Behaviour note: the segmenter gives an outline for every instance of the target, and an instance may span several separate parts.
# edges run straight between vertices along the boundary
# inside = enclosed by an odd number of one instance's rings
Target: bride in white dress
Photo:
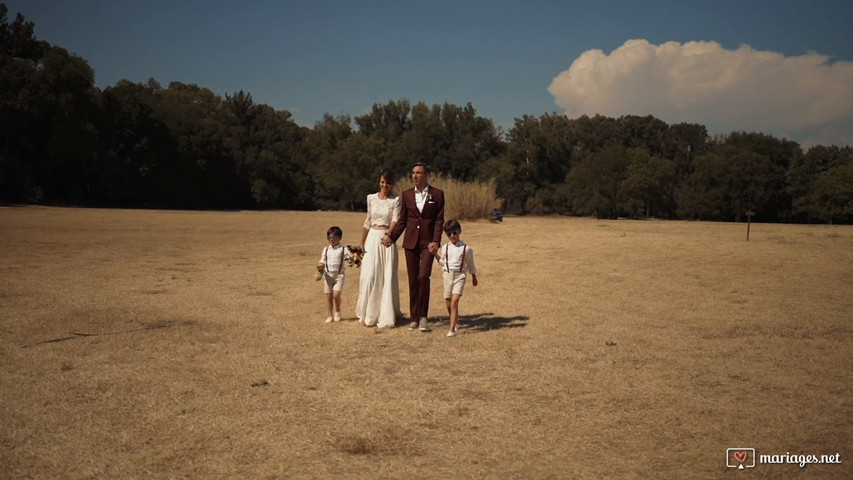
[[[398,279],[398,252],[396,243],[386,248],[382,242],[383,237],[391,233],[399,220],[402,209],[402,202],[399,196],[392,194],[395,177],[391,170],[383,170],[380,175],[379,184],[379,192],[367,195],[367,215],[364,225],[361,245],[364,250],[364,255],[360,269],[359,294],[356,309],[356,314],[360,322],[367,326],[376,326],[380,328],[394,327],[397,318],[401,316]]]

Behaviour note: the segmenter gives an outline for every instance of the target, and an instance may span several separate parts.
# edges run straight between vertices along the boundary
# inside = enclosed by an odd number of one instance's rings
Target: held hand
[[[318,264],[317,267],[317,271],[321,273],[323,273],[325,269],[325,265],[323,264]]]
[[[386,247],[390,247],[393,243],[390,236],[390,235],[385,234],[382,238],[382,244]]]
[[[438,250],[438,245],[436,242],[432,242],[428,244],[428,250],[431,254],[435,255]]]

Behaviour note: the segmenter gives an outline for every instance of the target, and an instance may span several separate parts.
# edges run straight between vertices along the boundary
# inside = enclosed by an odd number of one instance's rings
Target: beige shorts
[[[344,286],[345,276],[343,272],[334,273],[336,272],[326,272],[323,276],[324,289],[324,293],[329,294],[334,291],[341,292]]]
[[[466,282],[467,274],[465,273],[460,273],[443,271],[444,298],[449,299],[454,294],[462,296]]]

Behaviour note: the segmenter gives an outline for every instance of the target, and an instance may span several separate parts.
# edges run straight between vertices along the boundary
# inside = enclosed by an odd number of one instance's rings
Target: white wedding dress
[[[396,243],[386,248],[382,243],[382,238],[388,230],[371,228],[371,225],[390,225],[399,221],[402,208],[401,196],[392,196],[386,199],[380,199],[377,193],[367,195],[367,216],[363,227],[369,230],[364,249],[365,250],[360,269],[359,294],[356,309],[356,314],[360,321],[368,326],[393,327],[397,318],[401,316],[398,277],[398,251]]]

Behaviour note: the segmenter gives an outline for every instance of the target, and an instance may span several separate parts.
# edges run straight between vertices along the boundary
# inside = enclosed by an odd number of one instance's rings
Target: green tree
[[[94,150],[97,138],[96,123],[98,92],[94,85],[94,73],[85,61],[61,48],[23,36],[32,35],[32,26],[20,16],[3,36],[14,39],[13,44],[3,49],[10,54],[0,55],[0,77],[4,77],[0,103],[0,126],[4,130],[0,149],[3,165],[0,169],[3,173],[1,183],[12,182],[10,190],[19,200],[62,202],[84,200],[80,175]],[[11,53],[25,54],[30,57],[12,57]]]
[[[820,174],[815,181],[808,197],[807,206],[807,212],[814,217],[830,223],[850,223],[853,219],[853,162],[831,168]]]
[[[425,162],[438,174],[444,165],[437,165],[435,160],[442,156],[442,152],[445,147],[445,132],[442,120],[442,110],[440,105],[429,106],[423,102],[419,102],[411,108],[411,117],[405,129],[398,138],[384,138],[386,145],[386,160],[388,167],[402,176],[407,176],[411,171],[412,164],[419,162]]]
[[[398,100],[384,105],[374,104],[370,113],[356,118],[357,134],[380,140],[386,146],[383,157],[385,166],[402,175],[407,175],[413,163],[424,162],[430,165],[433,172],[465,181],[474,178],[481,170],[479,165],[502,151],[503,145],[491,120],[478,116],[470,103],[464,107],[448,104],[428,106],[421,101],[412,107],[408,100]]]
[[[618,118],[618,124],[623,132],[622,135],[625,140],[625,147],[631,149],[641,148],[647,151],[652,155],[658,156],[663,154],[668,126],[665,122],[650,115],[642,117],[633,115],[629,115]]]
[[[46,136],[33,134],[42,131],[45,121],[40,114],[35,97],[29,93],[37,83],[38,69],[47,44],[37,40],[34,34],[34,24],[28,21],[19,13],[11,25],[7,18],[8,10],[5,4],[0,3],[0,199],[8,201],[22,201],[26,202],[41,201],[43,195],[32,160],[44,155],[42,147],[47,141]]]
[[[378,189],[378,174],[384,166],[384,155],[386,151],[384,141],[376,135],[370,136],[353,133],[346,134],[349,123],[349,117],[333,118],[327,115],[322,124],[317,126],[313,135],[321,135],[325,148],[320,149],[312,168],[315,184],[316,204],[319,208],[333,210],[362,210],[366,208],[366,196]]]
[[[308,190],[307,171],[302,158],[300,145],[306,132],[292,121],[290,112],[278,111],[267,105],[255,104],[250,94],[241,91],[227,97],[225,103],[227,133],[225,142],[231,158],[235,161],[237,178],[248,187],[253,202],[258,206],[292,208],[306,206],[310,195]]]
[[[307,136],[303,145],[306,162],[309,166],[309,173],[312,180],[311,190],[313,194],[315,207],[323,209],[334,209],[347,208],[348,199],[351,207],[356,208],[355,199],[351,198],[341,201],[342,185],[354,179],[345,170],[346,166],[342,164],[345,157],[341,152],[353,145],[349,140],[357,134],[352,128],[352,120],[349,116],[343,115],[336,117],[326,114],[321,122],[317,123]],[[373,177],[372,171],[358,172],[356,179]],[[377,136],[369,137],[381,141]]]
[[[827,146],[813,146],[804,155],[796,158],[792,162],[786,174],[787,188],[792,200],[792,207],[793,219],[801,221],[810,221],[824,218],[815,203],[816,199],[812,194],[815,182],[823,173],[842,165],[853,163],[853,148],[849,147]]]
[[[594,153],[608,146],[625,146],[627,142],[626,132],[616,119],[600,115],[596,115],[591,118],[586,115],[585,115],[569,121],[574,141],[573,148],[573,153],[581,158],[591,153]]]
[[[171,205],[186,208],[247,208],[253,206],[246,177],[238,174],[235,159],[227,145],[226,114],[223,99],[206,88],[174,81],[166,88],[154,88],[151,104],[155,118],[166,125],[173,142],[173,149],[158,159],[158,166],[154,176],[159,186],[159,198]]]
[[[498,181],[498,195],[506,199],[507,209],[511,211],[535,213],[566,212],[569,208],[566,201],[557,193],[556,186],[563,183],[575,160],[576,137],[570,121],[564,115],[547,114],[538,118],[526,115],[521,118],[516,118],[514,127],[508,132],[508,143],[503,162],[507,166],[500,169],[490,166],[493,170],[506,172],[508,168],[513,172],[511,178]]]
[[[8,8],[5,3],[0,3],[0,57],[7,61],[12,61],[13,59],[29,61],[38,61],[42,58],[43,52],[46,47],[46,42],[37,41],[34,31],[34,23],[27,21],[21,13],[17,14],[15,20],[10,24],[8,21]]]
[[[757,208],[761,209],[761,219],[768,221],[779,221],[788,219],[791,215],[791,198],[787,190],[786,173],[789,169],[791,164],[796,163],[803,154],[799,144],[790,140],[778,139],[769,134],[757,133],[733,132],[725,137],[724,144],[750,151],[763,157],[767,161],[759,171],[752,172],[754,182],[762,184],[765,190],[761,205]]]
[[[666,130],[662,143],[660,157],[670,160],[674,163],[677,182],[682,180],[692,172],[692,160],[708,152],[710,139],[705,126],[697,124],[680,123],[671,125]]]
[[[756,153],[750,149],[737,147],[732,145],[722,145],[713,149],[707,154],[696,158],[694,162],[694,170],[687,179],[679,199],[679,214],[684,218],[715,220],[738,220],[749,210],[754,210],[760,218],[774,215],[772,208],[778,185],[775,167],[767,156]]]
[[[619,205],[620,185],[625,180],[630,160],[627,150],[622,145],[612,145],[605,148],[584,158],[579,164],[572,169],[567,178],[567,195],[571,205],[573,213],[581,215],[593,215],[599,218],[616,218],[622,212]]]
[[[399,140],[405,133],[411,129],[411,120],[410,115],[412,108],[409,101],[405,99],[395,101],[390,101],[386,104],[374,104],[369,113],[355,118],[355,122],[360,133],[367,136],[371,136],[378,135],[387,144],[393,143]]]
[[[456,179],[468,182],[474,178],[481,163],[495,154],[500,150],[496,130],[491,120],[478,116],[470,102],[463,107],[445,103],[440,109],[441,127],[439,149],[432,161],[436,171]],[[418,134],[417,125],[415,123],[412,134]]]
[[[40,71],[41,85],[40,89],[41,113],[47,115],[50,135],[46,160],[41,174],[46,196],[59,201],[85,202],[87,198],[84,175],[88,172],[87,166],[92,162],[97,143],[97,130],[96,126],[98,111],[97,103],[100,92],[94,87],[94,73],[86,61],[60,47],[52,46],[46,50]]]
[[[87,185],[90,191],[90,197],[96,204],[113,206],[154,205],[169,206],[168,198],[163,194],[164,183],[159,179],[169,175],[161,172],[162,166],[174,153],[176,148],[167,125],[155,115],[152,106],[156,104],[155,94],[159,87],[150,83],[146,85],[123,80],[104,90],[101,99],[101,116],[98,127],[99,141],[95,157],[87,176]]]
[[[652,217],[669,218],[675,211],[674,192],[676,176],[674,162],[657,156],[651,155],[645,149],[636,148],[628,151],[629,164],[625,173],[625,179],[619,183],[620,208],[633,218],[644,217]]]

